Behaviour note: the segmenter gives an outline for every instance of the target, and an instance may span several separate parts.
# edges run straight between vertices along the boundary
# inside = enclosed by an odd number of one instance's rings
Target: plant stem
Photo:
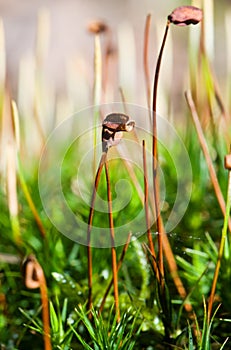
[[[157,140],[157,102],[158,82],[161,63],[163,52],[165,45],[170,24],[168,20],[167,22],[164,35],[161,47],[157,61],[154,80],[153,93],[153,102],[152,106],[153,118],[153,176],[153,186],[154,196],[155,210],[157,223],[158,239],[159,258],[158,269],[159,267],[161,281],[160,282],[163,289],[164,287],[164,276],[163,253],[163,248],[169,267],[170,271],[176,287],[182,299],[186,297],[187,293],[178,274],[176,262],[169,243],[168,238],[165,232],[163,223],[159,207],[159,186],[157,174],[158,157]],[[192,306],[188,303],[184,305],[187,312],[192,312]]]
[[[160,68],[163,52],[169,28],[170,23],[171,22],[167,21],[166,27],[161,47],[158,58],[155,72],[153,92],[153,103],[152,107],[153,117],[153,147],[152,151],[153,157],[153,185],[154,197],[155,209],[157,224],[158,241],[159,257],[158,262],[161,275],[161,284],[164,288],[164,276],[163,253],[163,239],[162,241],[163,228],[162,221],[160,216],[159,201],[159,185],[157,175],[158,156],[157,143],[157,120],[156,116],[157,96],[158,84]]]
[[[153,93],[153,104],[152,109],[154,114],[156,113],[157,99],[158,84],[159,76],[160,69],[163,52],[165,45],[169,28],[170,24],[170,23],[168,20],[167,22],[163,39],[161,47],[157,61],[155,72],[154,82]],[[153,115],[153,119],[156,119],[156,117],[157,116]],[[156,122],[155,124],[153,123],[154,124],[153,127],[156,126]]]
[[[42,314],[44,334],[43,333],[44,343],[44,350],[52,350],[50,335],[50,322],[49,305],[47,288],[46,279],[42,268],[35,257],[32,255],[27,258],[25,269],[25,284],[27,288],[31,289],[40,288],[41,299],[42,305]]]
[[[101,157],[97,172],[95,177],[95,181],[91,199],[89,216],[88,219],[87,241],[87,247],[88,267],[88,307],[87,305],[88,310],[90,310],[92,306],[92,252],[90,243],[91,233],[92,224],[94,211],[94,207],[97,189],[99,184],[100,177],[103,167],[105,163],[107,154],[103,153]]]
[[[115,245],[114,224],[113,220],[112,207],[112,199],[111,192],[109,174],[108,163],[109,162],[105,161],[105,168],[107,187],[107,191],[108,207],[109,219],[109,223],[111,238],[111,244],[112,264],[113,277],[114,293],[115,307],[117,318],[117,322],[121,321],[120,320],[119,299],[118,287],[117,268],[116,250]]]
[[[93,117],[93,129],[94,127],[93,144],[94,149],[93,152],[93,174],[95,173],[96,163],[96,154],[97,132],[96,128],[99,112],[99,107],[101,100],[102,75],[102,55],[101,51],[100,36],[98,32],[95,36],[94,47],[94,76],[93,99],[94,106]],[[87,238],[87,247],[88,269],[88,310],[90,310],[92,306],[92,254],[90,242],[91,238],[91,230],[94,211],[94,208],[96,193],[99,183],[100,177],[106,157],[106,153],[103,153],[101,158],[95,178],[95,182],[91,200],[91,205],[88,219]],[[89,311],[89,317],[91,317],[91,313]]]
[[[45,350],[51,350],[52,348],[50,338],[50,329],[49,318],[50,320],[49,309],[48,298],[47,287],[45,278],[44,273],[41,277],[40,284],[40,290],[42,302],[42,312],[44,328],[44,338]]]
[[[153,260],[153,266],[157,280],[159,283],[160,281],[160,276],[159,271],[157,267],[156,262],[157,261],[153,243],[151,230],[150,227],[149,208],[149,204],[148,197],[149,191],[147,173],[147,168],[146,155],[145,140],[143,140],[143,160],[144,180],[144,200],[145,212],[146,220],[147,232],[147,236],[151,253],[154,259]]]
[[[150,75],[148,61],[149,43],[149,37],[151,21],[151,16],[149,13],[146,18],[145,28],[144,37],[144,43],[143,62],[144,66],[145,82],[146,87],[147,101],[148,108],[150,111],[151,105],[151,100],[150,81]]]
[[[166,259],[172,279],[179,294],[183,301],[187,296],[187,293],[185,288],[178,273],[178,270],[175,258],[170,245],[166,232],[163,229],[163,246]],[[188,302],[183,304],[186,311],[190,314],[192,313],[193,309],[192,310],[192,305]]]
[[[94,47],[94,85],[93,90],[94,118],[93,124],[94,126],[93,145],[94,149],[93,158],[93,173],[95,173],[96,165],[96,154],[97,134],[97,130],[98,118],[100,110],[99,105],[100,107],[101,99],[102,77],[102,56],[100,40],[100,35],[98,32],[95,36]]]
[[[117,265],[117,275],[122,265],[122,263],[124,259],[125,255],[129,245],[131,237],[131,233],[129,233],[127,240],[123,248],[123,250],[121,254],[120,258]],[[106,290],[100,305],[99,309],[99,313],[101,313],[103,310],[104,304],[105,306],[106,299],[113,284],[113,277],[112,277]]]
[[[229,219],[230,215],[231,203],[231,172],[229,169],[228,178],[227,201],[226,202],[226,211],[224,221],[221,238],[217,261],[215,270],[213,280],[210,296],[208,306],[208,310],[207,321],[209,325],[211,317],[212,312],[212,308],[214,300],[215,293],[216,287],[217,282],[221,264],[221,260],[223,255],[224,248],[227,234]]]
[[[185,94],[188,105],[190,109],[193,120],[197,133],[200,144],[205,157],[205,158],[208,168],[210,176],[219,205],[224,216],[225,218],[226,212],[226,206],[220,186],[217,177],[216,172],[214,168],[212,160],[210,156],[207,143],[204,135],[198,115],[196,109],[192,96],[190,91],[187,91]],[[228,223],[229,230],[231,233],[231,221],[229,218]]]

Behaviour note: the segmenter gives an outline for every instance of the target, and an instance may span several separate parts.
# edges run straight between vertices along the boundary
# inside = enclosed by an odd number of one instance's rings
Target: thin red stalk
[[[143,140],[143,160],[144,180],[144,200],[145,212],[147,231],[147,236],[149,244],[149,247],[153,257],[154,257],[153,263],[153,267],[158,281],[160,281],[160,278],[159,271],[156,264],[156,256],[153,243],[151,231],[150,227],[149,208],[149,203],[148,198],[149,190],[147,174],[147,168],[146,155],[145,140]]]
[[[156,113],[157,99],[157,95],[158,85],[159,75],[161,63],[163,52],[165,45],[169,28],[171,22],[167,21],[166,27],[162,43],[158,58],[156,66],[154,81],[153,94],[153,103],[152,110],[153,108],[153,113]],[[155,118],[155,116],[152,117]]]
[[[98,187],[102,170],[106,160],[106,153],[103,153],[101,157],[101,158],[95,178],[94,188],[93,189],[90,207],[90,210],[88,220],[87,241],[87,247],[88,267],[88,310],[90,310],[92,306],[92,252],[90,243],[91,233],[92,224],[94,211],[94,206],[95,202],[96,194]]]
[[[133,168],[130,164],[129,162],[123,160],[124,164],[127,169],[132,180],[135,186],[141,201],[142,201],[143,195],[143,193],[138,181],[135,173]],[[128,114],[126,103],[126,101],[122,87],[119,87],[119,91],[121,96],[122,101],[125,114]],[[136,133],[134,128],[133,134],[137,143],[139,143],[139,141]],[[118,149],[118,151],[120,155],[120,151]]]
[[[115,307],[117,318],[117,322],[121,321],[120,320],[119,300],[117,270],[117,263],[116,252],[115,243],[114,226],[112,210],[112,200],[110,184],[109,173],[108,164],[106,160],[105,162],[105,168],[107,187],[107,193],[108,205],[109,223],[111,239],[111,244],[112,264],[113,277],[114,293]]]
[[[101,97],[102,91],[102,57],[100,37],[100,32],[96,32],[98,33],[95,33],[94,42],[94,75],[93,96],[93,103],[95,107],[94,106],[93,119],[94,126],[93,145],[94,149],[93,156],[93,174],[95,173],[96,167],[96,154],[97,134],[97,130],[96,126],[98,121],[98,115],[100,112],[99,104],[100,106],[102,95]]]
[[[157,143],[157,120],[156,116],[157,96],[158,85],[159,75],[161,63],[163,52],[165,45],[169,27],[170,23],[168,20],[167,23],[162,43],[157,62],[156,67],[154,80],[153,95],[153,104],[152,108],[153,114],[153,151],[152,149],[153,157],[153,186],[154,196],[155,210],[157,223],[158,243],[159,257],[158,262],[161,275],[162,279],[161,282],[163,288],[164,285],[164,276],[163,253],[163,241],[162,237],[163,231],[162,229],[163,227],[160,215],[159,200],[159,185],[157,175],[158,156]]]
[[[40,291],[42,299],[42,313],[44,328],[44,338],[45,350],[51,350],[52,348],[50,338],[50,330],[49,317],[50,319],[49,310],[49,305],[47,289],[46,281],[44,275],[44,273],[42,277],[41,275]]]
[[[131,233],[129,233],[127,240],[124,246],[120,257],[117,266],[117,275],[121,267],[127,250],[130,242],[131,237]],[[100,313],[102,312],[106,301],[106,299],[108,295],[113,284],[113,277],[112,277],[106,290],[104,296],[100,305],[99,312]]]
[[[162,43],[157,62],[156,67],[154,80],[153,95],[153,103],[152,107],[153,115],[153,181],[154,199],[157,224],[158,238],[159,259],[158,264],[159,269],[161,277],[161,285],[164,289],[164,276],[163,253],[163,248],[168,263],[171,274],[177,289],[183,300],[187,296],[186,291],[178,274],[176,262],[169,243],[167,236],[165,232],[163,223],[159,207],[159,186],[157,174],[158,157],[157,140],[157,121],[156,117],[157,111],[157,99],[158,85],[159,75],[161,63],[163,52],[165,45],[170,24],[168,20],[166,26],[166,27]],[[187,312],[191,312],[193,307],[189,304],[184,304],[185,308]]]
[[[168,238],[165,232],[164,227],[160,213],[159,204],[159,186],[157,174],[158,157],[157,140],[157,122],[156,118],[157,110],[157,96],[159,75],[161,63],[163,52],[165,45],[170,24],[168,20],[166,26],[166,27],[161,47],[157,61],[154,80],[153,93],[153,103],[152,107],[153,115],[153,181],[154,197],[155,209],[157,221],[158,240],[159,256],[159,270],[162,278],[161,283],[164,288],[164,276],[163,253],[163,248],[165,254],[168,265],[175,285],[182,299],[186,297],[187,293],[178,274],[176,262],[171,247],[169,243]],[[187,312],[191,312],[193,307],[189,304],[184,304],[185,308]]]
[[[224,216],[225,217],[226,210],[226,206],[220,186],[217,177],[216,172],[214,168],[212,160],[210,156],[207,143],[204,135],[198,115],[196,109],[192,96],[190,91],[187,91],[185,94],[188,105],[190,109],[193,120],[197,133],[201,148],[204,154],[205,158],[208,168],[210,176],[219,205]],[[231,231],[231,221],[230,219],[228,224],[229,228],[230,233]]]
[[[142,243],[142,247],[146,255],[146,256],[150,263],[150,258],[148,254],[146,253],[149,253],[155,262],[156,260],[157,262],[156,257],[155,253],[154,256],[150,248],[146,243]],[[157,268],[158,270],[158,265]]]
[[[26,264],[25,269],[25,283],[26,287],[32,289],[36,288],[40,288],[41,299],[42,305],[42,314],[44,333],[43,337],[44,339],[44,349],[47,350],[52,350],[50,335],[50,323],[49,304],[46,281],[43,270],[41,266],[38,262],[34,256],[30,256],[27,260],[25,264]]]
[[[178,270],[174,255],[173,255],[171,247],[169,243],[169,241],[165,232],[163,230],[163,243],[164,251],[169,268],[170,273],[176,288],[182,300],[183,300],[187,297],[187,293],[181,280],[178,273]],[[184,307],[186,311],[191,315],[193,311],[192,306],[190,303],[184,303]],[[152,253],[149,247],[145,244],[144,243],[143,247],[146,253],[148,251],[152,257],[154,262],[156,262],[156,256],[152,254]],[[158,268],[158,265],[156,264],[159,273],[160,275],[160,272]],[[147,258],[150,260],[148,256],[147,254]]]
[[[167,263],[168,263],[169,270],[174,283],[177,290],[179,294],[183,301],[187,297],[187,293],[184,286],[178,273],[178,270],[175,258],[173,253],[165,230],[163,230],[163,247]],[[189,303],[184,303],[184,307],[187,312],[191,313],[192,311],[192,305]]]
[[[151,16],[149,13],[146,18],[145,28],[144,37],[144,45],[143,60],[144,68],[145,80],[147,99],[148,109],[150,109],[151,105],[151,99],[150,80],[150,75],[148,61],[149,43],[149,39],[151,20]]]

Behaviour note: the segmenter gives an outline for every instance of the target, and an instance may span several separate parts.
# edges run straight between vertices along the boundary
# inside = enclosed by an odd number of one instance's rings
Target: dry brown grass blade
[[[210,155],[206,139],[204,135],[194,102],[192,96],[191,91],[187,91],[185,94],[188,105],[191,112],[192,117],[197,133],[201,148],[204,154],[205,158],[208,168],[211,180],[214,190],[216,196],[220,207],[222,212],[225,218],[226,207],[224,198],[219,184],[214,166]],[[231,233],[231,220],[229,220],[229,230]]]

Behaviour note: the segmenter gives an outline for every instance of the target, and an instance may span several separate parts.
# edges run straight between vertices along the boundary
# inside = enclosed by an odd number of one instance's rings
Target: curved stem
[[[115,307],[117,318],[117,322],[121,321],[120,320],[119,299],[118,286],[117,265],[116,251],[115,244],[114,226],[112,210],[112,201],[110,184],[109,173],[108,164],[106,160],[105,163],[105,169],[107,185],[107,195],[108,203],[109,223],[111,239],[111,244],[112,264],[113,277],[114,293]]]
[[[121,254],[120,258],[117,265],[117,274],[120,269],[125,256],[127,250],[131,239],[131,233],[128,234],[127,240],[123,248],[123,250]],[[113,284],[113,275],[106,290],[100,305],[99,309],[99,313],[101,313],[104,307],[106,300],[106,299]]]
[[[163,39],[157,62],[156,67],[154,80],[153,95],[153,103],[152,108],[154,113],[156,113],[157,97],[157,91],[159,76],[160,69],[163,52],[165,45],[169,28],[170,24],[170,23],[168,20],[167,22]],[[154,116],[153,117],[154,119]]]
[[[149,43],[149,37],[151,21],[151,16],[149,13],[146,18],[145,28],[144,35],[144,47],[143,58],[144,70],[145,80],[147,99],[148,109],[152,108],[151,107],[151,101],[150,82],[150,75],[148,61]]]
[[[160,281],[160,276],[157,264],[156,263],[157,260],[154,248],[150,226],[149,209],[148,197],[149,191],[147,173],[147,168],[146,153],[146,149],[145,140],[143,140],[143,160],[144,180],[144,201],[145,213],[147,232],[147,236],[151,253],[153,257],[153,266],[157,280],[159,283]]]
[[[162,238],[163,228],[162,221],[160,216],[159,199],[159,185],[157,175],[158,156],[157,143],[157,122],[156,117],[157,95],[159,75],[161,63],[163,52],[165,45],[169,27],[170,23],[168,20],[167,23],[162,43],[157,62],[155,73],[153,91],[153,103],[152,107],[153,117],[153,147],[152,151],[153,155],[153,186],[154,196],[155,210],[157,223],[158,243],[159,253],[159,257],[158,262],[161,275],[161,283],[164,287],[164,276],[163,253],[163,242]]]
[[[90,242],[91,235],[92,221],[93,223],[94,206],[95,202],[96,194],[98,188],[100,177],[103,167],[105,163],[107,154],[104,152],[101,157],[101,158],[95,178],[95,181],[91,199],[90,210],[88,219],[87,240],[87,248],[88,268],[88,302],[87,309],[90,310],[92,306],[92,252]]]
[[[46,279],[43,270],[41,266],[33,255],[30,255],[27,259],[25,263],[25,284],[27,288],[31,289],[40,288],[41,299],[42,305],[42,310],[43,328],[44,332],[43,336],[44,340],[44,350],[52,350],[50,330],[50,321],[49,304],[47,288]]]
[[[102,56],[100,39],[100,35],[98,32],[95,36],[94,47],[94,76],[93,97],[94,110],[93,123],[94,127],[93,144],[94,149],[93,158],[93,173],[95,173],[96,167],[96,155],[97,133],[97,126],[99,117],[100,109],[101,98],[102,80]]]
[[[44,340],[45,350],[50,350],[52,349],[50,335],[50,326],[49,322],[50,318],[49,309],[49,304],[47,288],[46,282],[44,274],[43,273],[40,279],[40,290],[42,302],[42,314],[44,326]]]

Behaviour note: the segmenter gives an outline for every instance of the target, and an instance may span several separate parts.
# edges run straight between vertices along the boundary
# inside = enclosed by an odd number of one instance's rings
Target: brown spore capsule
[[[196,7],[192,6],[182,6],[177,8],[168,16],[168,20],[172,23],[179,26],[186,26],[191,24],[195,25],[202,21],[202,17],[203,19],[203,14],[202,10]]]

